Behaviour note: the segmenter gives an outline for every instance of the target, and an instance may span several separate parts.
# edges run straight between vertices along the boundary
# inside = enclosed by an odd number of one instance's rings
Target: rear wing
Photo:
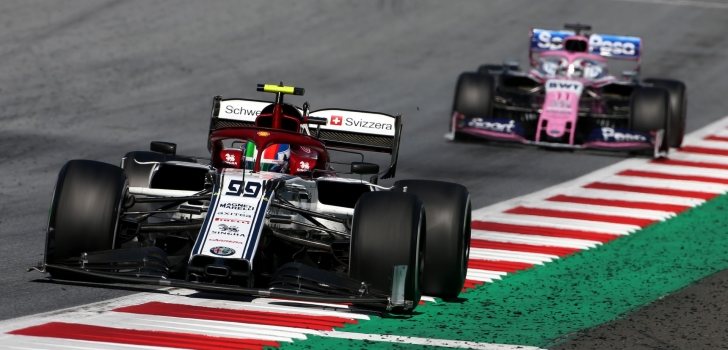
[[[589,42],[589,53],[595,54],[608,58],[639,61],[641,56],[641,50],[642,42],[640,37],[600,34],[591,34],[588,36]],[[564,39],[569,36],[575,35],[575,32],[570,30],[552,30],[533,28],[530,34],[529,59],[534,53],[553,50],[562,50]]]
[[[310,129],[311,134],[328,146],[367,151],[382,152],[391,154],[389,169],[380,177],[384,179],[394,177],[395,173],[402,128],[401,115],[394,116],[382,113],[341,109],[322,109],[310,113],[310,119],[316,120],[316,127]]]
[[[391,157],[389,168],[380,178],[392,178],[395,174],[402,127],[401,116],[374,112],[340,109],[324,109],[313,111],[308,116],[302,108],[296,107],[304,116],[303,126],[304,131],[320,140],[328,147],[335,147],[355,150],[390,153]],[[215,96],[213,100],[210,127],[210,132],[221,128],[234,127],[250,127],[255,126],[255,119],[266,106],[270,105],[271,101],[266,101],[247,99],[224,99],[220,96]]]

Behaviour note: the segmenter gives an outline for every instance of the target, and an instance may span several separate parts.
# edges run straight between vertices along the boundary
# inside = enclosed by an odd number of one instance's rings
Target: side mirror
[[[159,141],[152,141],[150,145],[150,150],[156,152],[169,155],[175,155],[176,153],[176,149],[177,145],[175,143]]]
[[[351,165],[351,173],[358,174],[377,174],[379,171],[379,165],[371,163],[363,162],[352,162]]]

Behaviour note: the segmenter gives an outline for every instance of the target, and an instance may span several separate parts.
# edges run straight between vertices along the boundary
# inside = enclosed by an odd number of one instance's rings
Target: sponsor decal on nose
[[[217,247],[210,248],[210,252],[213,254],[221,256],[229,256],[235,254],[235,250],[231,248],[223,246],[215,246]]]

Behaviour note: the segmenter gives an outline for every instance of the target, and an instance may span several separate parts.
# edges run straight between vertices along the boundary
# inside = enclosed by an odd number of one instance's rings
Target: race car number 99
[[[230,180],[229,184],[227,188],[228,190],[224,195],[231,195],[236,196],[251,197],[255,198],[259,195],[262,185],[261,183],[254,181],[249,181],[245,182],[241,180]]]

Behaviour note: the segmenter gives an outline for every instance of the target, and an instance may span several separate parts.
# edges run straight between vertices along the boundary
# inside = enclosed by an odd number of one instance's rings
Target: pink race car
[[[567,24],[564,30],[531,29],[529,50],[530,70],[519,70],[517,63],[505,63],[501,65],[483,65],[475,72],[461,73],[457,81],[449,132],[446,137],[451,140],[470,138],[518,142],[548,147],[582,148],[633,151],[648,153],[655,157],[666,156],[670,147],[680,147],[683,139],[686,114],[686,88],[683,82],[667,79],[638,79],[642,39],[636,37],[595,34],[589,34],[590,26],[579,24]],[[620,63],[630,67],[618,76],[610,74],[608,64]]]

